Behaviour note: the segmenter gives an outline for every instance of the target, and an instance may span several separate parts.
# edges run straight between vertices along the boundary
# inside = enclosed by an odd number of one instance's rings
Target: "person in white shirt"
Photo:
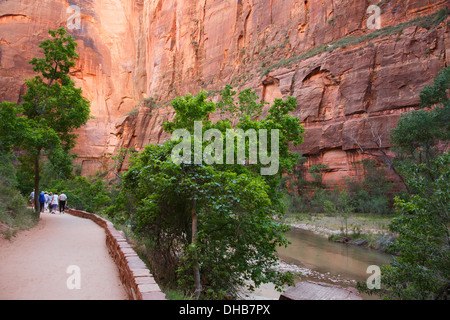
[[[58,204],[58,195],[56,192],[53,196],[51,201],[52,211],[51,213],[54,214],[56,213]]]
[[[48,192],[44,192],[45,199],[44,208],[44,213],[47,210],[50,202],[50,194],[49,196]]]
[[[59,205],[60,213],[64,213],[67,199],[67,196],[63,193],[65,192],[61,192],[61,194],[59,196]]]
[[[34,200],[34,196],[35,194],[34,190],[33,190],[30,195],[30,200],[32,208],[34,209],[34,204],[35,204]]]

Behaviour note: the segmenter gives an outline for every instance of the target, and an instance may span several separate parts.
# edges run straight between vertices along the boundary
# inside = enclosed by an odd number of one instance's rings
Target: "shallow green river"
[[[391,255],[376,250],[345,244],[330,241],[325,237],[312,233],[314,232],[299,230],[291,230],[286,235],[291,244],[286,248],[279,248],[278,252],[279,256],[282,261],[281,268],[285,270],[297,272],[299,271],[303,273],[297,281],[303,281],[308,280],[318,282],[324,282],[343,286],[344,287],[356,287],[356,281],[366,281],[372,273],[367,273],[368,266],[374,265],[378,266],[389,264],[392,259]],[[253,299],[278,299],[280,295],[275,289],[273,285],[269,284],[262,286],[251,295]],[[363,299],[378,299],[380,297],[361,294]]]
[[[371,265],[375,265],[380,266],[385,264],[389,264],[392,258],[390,255],[374,250],[356,246],[333,242],[324,237],[315,234],[309,231],[297,230],[293,230],[287,233],[287,238],[292,244],[286,248],[281,248],[278,250],[280,258],[284,261],[290,264],[294,264],[322,274],[330,273],[330,276],[338,276],[350,280],[355,280],[364,281],[371,275],[367,273],[367,268]]]

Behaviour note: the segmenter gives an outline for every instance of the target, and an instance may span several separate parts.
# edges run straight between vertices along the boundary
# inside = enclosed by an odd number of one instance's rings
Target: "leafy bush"
[[[67,196],[67,203],[68,207],[95,213],[100,213],[108,207],[111,206],[115,195],[114,191],[115,187],[114,185],[108,185],[108,183],[98,178],[75,177],[75,178],[68,180],[53,180],[42,185],[45,191],[56,193],[64,192]]]
[[[391,231],[399,235],[389,249],[400,254],[390,265],[382,266],[382,288],[376,291],[388,299],[448,299],[450,292],[450,221],[449,217],[450,205],[450,155],[447,148],[449,139],[450,98],[448,94],[450,87],[450,67],[446,67],[435,79],[433,85],[425,87],[420,96],[422,107],[429,109],[410,112],[402,117],[397,128],[392,132],[392,139],[400,151],[399,163],[409,193],[394,198],[397,216],[390,225]],[[359,284],[360,289],[373,293],[363,284]],[[440,143],[443,147],[438,147]]]
[[[408,183],[415,185],[416,193],[403,199],[396,198],[395,205],[397,216],[393,221],[389,229],[399,235],[388,249],[399,253],[390,265],[382,266],[382,287],[376,292],[387,298],[394,299],[447,299],[450,291],[450,244],[449,229],[450,221],[448,213],[450,209],[450,153],[446,153],[431,162],[429,167],[424,164],[414,164],[408,175]],[[359,284],[359,288],[370,293],[375,293],[366,288],[364,284]]]
[[[6,185],[0,181],[0,222],[6,224],[9,228],[5,232],[5,236],[9,237],[11,230],[26,229],[34,226],[37,222],[36,216],[32,210],[27,207],[28,201],[21,195],[19,191],[11,187]]]
[[[13,155],[5,154],[0,154],[0,222],[7,225],[6,229],[2,228],[0,230],[8,237],[18,229],[29,228],[33,226],[37,221],[33,212],[33,211],[27,208],[28,202],[26,198],[24,198],[16,188],[17,184],[16,170],[13,164],[15,158]]]
[[[344,183],[346,188],[353,213],[363,213],[388,214],[392,211],[391,197],[392,189],[392,184],[388,181],[383,167],[378,166],[374,161],[363,161],[364,175],[361,181],[349,179]],[[312,175],[313,181],[307,181],[302,174],[302,170],[296,170],[297,177],[288,179],[291,190],[284,195],[283,200],[287,208],[289,213],[305,212],[318,213],[329,213],[330,204],[339,207],[341,201],[342,193],[336,189],[326,189],[322,182],[322,175],[327,166],[322,164],[313,166],[307,171]],[[324,206],[328,201],[328,207]]]
[[[0,181],[6,186],[12,187],[16,187],[17,183],[16,170],[13,164],[14,156],[10,154],[0,154]]]
[[[364,177],[362,181],[352,180],[347,180],[347,188],[355,212],[360,213],[364,213],[387,214],[391,213],[392,209],[390,194],[392,193],[393,187],[392,183],[388,181],[384,168],[383,166],[378,166],[376,162],[372,160],[366,160],[362,162],[364,171]]]
[[[164,124],[164,129],[171,133],[176,129],[184,129],[192,133],[195,121],[203,121],[203,131],[212,128],[220,131],[224,140],[226,130],[232,128],[229,118],[213,124],[208,120],[210,115],[218,107],[232,119],[237,121],[237,127],[243,130],[254,129],[278,129],[280,133],[279,172],[272,176],[264,176],[260,174],[262,163],[241,165],[209,164],[204,161],[199,164],[185,163],[176,164],[172,161],[171,154],[176,145],[176,141],[169,141],[161,145],[149,145],[137,156],[133,157],[128,171],[124,174],[123,187],[114,206],[107,210],[108,214],[123,220],[131,221],[135,232],[146,238],[150,266],[155,277],[168,289],[177,286],[189,294],[194,292],[197,298],[201,295],[208,298],[219,299],[236,295],[241,286],[252,289],[262,283],[273,282],[278,288],[287,283],[292,283],[292,274],[278,272],[273,268],[278,260],[277,247],[288,244],[284,234],[288,229],[284,224],[276,221],[274,217],[283,215],[279,188],[282,174],[294,166],[298,157],[290,152],[289,143],[301,143],[303,130],[299,120],[288,113],[297,107],[297,102],[294,98],[276,99],[264,120],[252,120],[261,112],[263,105],[252,90],[244,90],[237,97],[239,102],[235,104],[234,93],[229,85],[221,92],[222,100],[218,103],[207,101],[205,93],[176,98],[172,103],[176,113],[174,120]],[[234,145],[232,151],[237,155],[237,149]],[[192,143],[189,137],[188,146]]]

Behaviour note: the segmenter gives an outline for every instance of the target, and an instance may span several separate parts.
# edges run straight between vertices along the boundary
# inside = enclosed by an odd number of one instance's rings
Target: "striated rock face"
[[[137,1],[122,1],[118,0],[104,1],[25,0],[19,1],[0,1],[0,100],[20,101],[20,95],[25,92],[23,79],[35,76],[28,61],[42,52],[38,46],[41,41],[48,38],[48,29],[55,29],[62,26],[67,27],[74,10],[68,9],[70,4],[81,8],[81,29],[67,30],[77,39],[79,59],[72,75],[78,86],[82,87],[84,95],[91,101],[92,120],[79,131],[78,144],[75,151],[80,157],[79,162],[83,165],[84,173],[91,174],[103,167],[105,155],[113,153],[119,142],[116,136],[116,121],[122,116],[132,110],[141,99],[143,92],[138,85],[141,81],[142,73],[138,72],[139,44],[142,5]]]
[[[17,102],[24,91],[23,78],[33,75],[27,61],[39,53],[38,43],[47,37],[46,29],[66,25],[68,17],[67,6],[76,4],[81,10],[81,29],[70,30],[79,44],[80,58],[72,75],[91,101],[94,118],[81,130],[76,152],[85,175],[106,168],[108,155],[121,147],[132,147],[139,150],[149,143],[163,141],[169,137],[162,132],[161,123],[174,115],[169,105],[171,98],[190,92],[194,94],[203,89],[213,93],[230,83],[241,89],[252,87],[267,101],[290,95],[298,98],[299,104],[295,114],[301,118],[306,128],[305,141],[298,149],[308,157],[308,165],[326,163],[329,168],[323,179],[328,183],[336,183],[346,176],[357,175],[355,163],[362,159],[360,148],[377,148],[376,140],[383,147],[389,147],[388,135],[402,113],[418,106],[420,90],[431,82],[438,72],[450,62],[450,32],[448,15],[438,26],[429,27],[432,19],[423,18],[449,5],[447,0],[402,0],[380,1],[346,0],[146,0],[8,1],[0,1],[0,98]],[[381,30],[375,32],[366,26],[373,13],[366,11],[369,5],[378,3],[381,9]]]

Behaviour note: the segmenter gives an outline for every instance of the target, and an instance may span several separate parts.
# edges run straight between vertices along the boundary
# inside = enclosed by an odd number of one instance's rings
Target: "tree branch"
[[[409,195],[411,192],[402,175],[399,173],[390,157],[385,150],[388,148],[383,147],[382,138],[381,134],[376,133],[371,122],[366,118],[365,120],[369,125],[372,138],[369,142],[375,145],[375,148],[369,146],[365,146],[361,145],[357,139],[352,136],[348,136],[352,141],[358,148],[363,155],[369,155],[381,159],[382,162],[386,164],[389,169],[400,179]],[[372,151],[376,148],[376,152]]]

